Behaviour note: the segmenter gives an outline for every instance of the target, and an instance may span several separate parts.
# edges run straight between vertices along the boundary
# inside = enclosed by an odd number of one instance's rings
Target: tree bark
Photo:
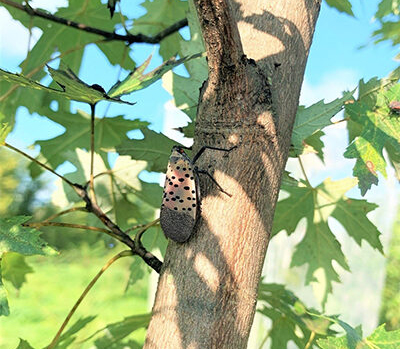
[[[207,52],[209,77],[201,90],[194,143],[195,150],[204,145],[228,148],[237,144],[236,149],[227,154],[208,150],[198,163],[199,168],[211,169],[216,180],[232,197],[222,194],[208,178],[201,178],[202,200],[202,214],[191,240],[183,244],[169,243],[160,277],[151,320],[144,348],[172,349],[187,348],[193,349],[216,348],[221,349],[246,348],[255,311],[258,285],[270,236],[275,207],[290,145],[291,135],[307,58],[320,6],[320,0],[194,0]]]

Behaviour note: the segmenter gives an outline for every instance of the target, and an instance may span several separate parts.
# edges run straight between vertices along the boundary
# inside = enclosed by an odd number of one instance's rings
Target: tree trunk
[[[216,348],[221,349],[246,348],[256,306],[257,289],[270,236],[275,207],[290,145],[292,128],[296,113],[305,66],[321,1],[312,0],[195,0],[208,58],[209,76],[201,91],[197,117],[194,144],[195,150],[205,145],[227,148],[237,144],[237,148],[228,154],[209,150],[198,162],[199,168],[209,169],[217,181],[232,197],[222,194],[208,178],[201,178],[202,200],[202,214],[192,238],[185,244],[169,242],[159,282],[151,320],[144,348],[173,349],[186,348],[195,349]]]

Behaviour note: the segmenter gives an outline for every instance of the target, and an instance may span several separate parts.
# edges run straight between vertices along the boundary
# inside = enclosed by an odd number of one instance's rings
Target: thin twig
[[[314,331],[311,331],[309,339],[304,348],[305,349],[309,349],[311,346],[316,334]]]
[[[313,189],[313,187],[310,182],[305,171],[305,170],[302,160],[301,161],[301,157],[299,154],[298,158],[301,169],[302,172],[306,182],[309,187]]]
[[[40,222],[35,224],[38,226],[54,226],[67,227],[100,231],[105,233],[125,244],[131,249],[133,253],[141,257],[145,262],[147,264],[158,273],[161,271],[162,263],[159,259],[150,252],[146,250],[140,242],[137,244],[132,240],[128,234],[124,233],[118,225],[113,222],[89,196],[85,187],[77,183],[73,183],[44,164],[20,150],[7,143],[3,145],[17,152],[26,157],[30,160],[54,174],[66,182],[86,204],[87,211],[92,213],[98,217],[98,219],[109,229],[105,229],[74,224],[55,222]],[[27,226],[33,226],[34,223],[27,223]]]
[[[123,232],[120,227],[111,220],[101,209],[96,203],[91,200],[85,188],[81,186],[75,186],[74,189],[75,191],[81,198],[86,204],[86,208],[91,212],[96,215],[105,226],[112,232],[112,236],[126,245],[136,254],[140,256],[149,266],[157,272],[160,273],[162,265],[162,262],[155,256],[150,252],[146,250],[143,246],[137,246],[130,236]]]
[[[47,222],[52,221],[52,220],[61,216],[67,214],[71,212],[80,211],[87,212],[87,209],[84,207],[72,207],[74,208],[67,209],[60,212],[54,214],[50,216],[42,222]]]
[[[90,146],[90,176],[89,185],[91,197],[91,198],[97,205],[97,201],[94,188],[94,178],[93,174],[94,166],[94,150],[95,122],[95,108],[96,104],[91,104],[91,125]]]
[[[51,349],[55,347],[63,331],[80,304],[91,289],[104,272],[117,260],[122,257],[130,256],[134,253],[130,250],[126,250],[119,253],[110,259],[102,268],[92,280],[85,289],[70,311],[50,344],[45,349]]]
[[[105,31],[101,29],[88,26],[84,24],[73,21],[60,17],[39,9],[35,9],[26,4],[21,4],[8,0],[0,0],[0,3],[2,3],[23,11],[32,16],[44,18],[53,22],[68,26],[86,32],[99,35],[109,40],[123,41],[129,44],[136,43],[145,43],[156,44],[166,37],[176,32],[180,29],[188,25],[188,22],[186,18],[179,21],[168,27],[152,37],[142,34],[136,34],[136,35],[128,33],[126,35],[122,35],[112,32]]]
[[[26,153],[19,149],[14,147],[11,145],[5,142],[4,145],[6,147],[22,155],[38,165],[44,168],[58,177],[64,181],[73,188],[77,185],[73,183],[63,176],[59,174],[52,169],[46,165],[42,163],[36,159],[32,157]]]
[[[88,230],[102,232],[107,234],[113,236],[111,231],[107,229],[93,226],[89,226],[85,225],[70,223],[59,222],[43,221],[44,222],[40,222],[24,223],[21,225],[30,227],[39,228],[43,226],[53,226],[70,228]]]
[[[131,227],[126,230],[125,231],[126,235],[127,234],[132,231],[137,230],[135,229],[141,228],[146,226],[146,224],[137,224],[139,225],[135,225]]]
[[[142,243],[141,242],[141,238],[144,233],[145,232],[151,227],[158,224],[160,220],[159,218],[158,218],[144,226],[135,236],[135,242],[137,246],[143,247]]]

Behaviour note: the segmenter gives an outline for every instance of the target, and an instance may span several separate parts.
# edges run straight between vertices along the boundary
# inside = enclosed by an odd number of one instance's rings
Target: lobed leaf
[[[85,149],[89,149],[90,127],[90,115],[82,111],[78,110],[75,115],[69,112],[61,111],[54,112],[49,108],[45,109],[47,117],[65,127],[65,132],[58,136],[48,140],[42,140],[35,142],[35,145],[39,145],[42,150],[37,160],[50,165],[55,168],[67,160],[69,160],[68,155],[75,151],[76,148]],[[127,132],[146,126],[149,123],[137,120],[128,120],[121,116],[116,117],[95,119],[95,151],[105,159],[107,158],[107,152],[114,149],[115,146],[128,139]],[[41,169],[35,164],[31,164],[29,167],[31,171],[31,175],[35,177],[41,173]]]
[[[70,69],[64,70],[58,70],[48,67],[50,73],[54,80],[63,90],[60,90],[45,86],[20,74],[14,74],[4,70],[0,69],[0,78],[9,82],[15,83],[25,87],[28,87],[59,95],[72,100],[94,104],[102,100],[105,100],[132,105],[135,103],[123,101],[118,98],[114,98],[107,95],[103,89],[98,85],[89,86],[78,78]]]
[[[344,96],[326,104],[322,100],[314,104],[307,108],[300,106],[297,113],[293,129],[292,138],[292,143],[297,153],[301,153],[303,146],[303,141],[314,134],[314,133],[331,124],[330,119],[340,111],[343,109],[345,103],[351,99],[354,91],[344,93]]]
[[[151,59],[151,56],[140,66],[126,77],[124,80],[117,83],[112,87],[108,93],[109,96],[113,98],[117,98],[123,95],[131,93],[145,88],[161,78],[164,74],[183,63],[193,59],[198,58],[203,55],[198,53],[178,59],[174,57],[166,61],[161,65],[150,72],[145,74],[143,73],[149,64]]]
[[[0,255],[6,252],[17,252],[23,255],[32,255],[36,254],[43,255],[54,255],[58,253],[43,240],[39,236],[41,233],[34,228],[21,226],[22,224],[28,221],[31,217],[27,216],[16,216],[9,218],[0,218]]]
[[[344,156],[351,159],[357,159],[353,171],[354,176],[359,179],[359,187],[363,196],[373,185],[378,185],[378,172],[386,177],[386,161],[383,155],[383,148],[389,149],[389,158],[395,167],[399,164],[400,156],[400,124],[396,115],[392,115],[389,103],[400,99],[400,84],[393,84],[400,78],[398,70],[391,74],[390,78],[379,80],[373,78],[365,84],[361,79],[359,87],[359,99],[346,107],[346,116],[351,120],[350,129],[350,133],[352,141],[345,151]]]
[[[400,345],[400,330],[394,331],[386,331],[383,324],[375,329],[371,335],[363,339],[357,330],[341,321],[336,322],[345,329],[347,335],[339,337],[331,337],[317,340],[317,344],[323,349],[367,349],[371,348],[382,349],[397,349]]]
[[[325,304],[328,295],[332,290],[332,281],[340,281],[331,261],[335,261],[346,270],[350,270],[339,243],[332,232],[328,224],[329,217],[333,217],[339,221],[348,233],[360,246],[363,239],[372,246],[382,252],[382,245],[379,238],[380,234],[376,227],[369,221],[366,214],[377,207],[363,200],[350,199],[345,196],[346,192],[357,184],[357,180],[352,178],[332,182],[329,178],[318,186],[314,188],[308,186],[302,181],[295,183],[282,180],[282,189],[290,195],[286,198],[279,201],[277,205],[272,232],[274,235],[285,229],[289,235],[293,233],[301,220],[305,218],[307,224],[306,233],[303,239],[297,246],[292,258],[291,266],[308,265],[306,277],[306,284],[318,280],[326,285],[322,303]]]
[[[303,302],[290,291],[286,289],[283,285],[275,284],[269,284],[261,283],[259,287],[258,301],[261,306],[260,313],[269,317],[272,321],[271,327],[268,333],[271,340],[271,349],[277,349],[286,348],[290,340],[296,343],[299,348],[303,348],[307,343],[312,332],[316,334],[313,343],[317,339],[324,338],[328,335],[336,333],[330,329],[331,324],[329,320],[310,316],[308,313],[311,309],[307,309]]]
[[[125,141],[116,147],[117,152],[121,155],[129,155],[132,159],[141,160],[145,160],[148,164],[148,170],[158,172],[165,172],[165,171],[172,147],[178,143],[159,133],[145,128],[141,130],[144,136],[144,139],[137,140],[133,139]]]

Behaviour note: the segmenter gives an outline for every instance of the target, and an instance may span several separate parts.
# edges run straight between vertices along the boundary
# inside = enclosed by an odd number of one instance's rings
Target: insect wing
[[[198,205],[196,191],[196,183],[193,165],[185,153],[182,154],[174,150],[171,155],[167,170],[160,216],[160,223],[165,235],[174,241],[181,242],[188,240],[192,232],[196,221]]]

